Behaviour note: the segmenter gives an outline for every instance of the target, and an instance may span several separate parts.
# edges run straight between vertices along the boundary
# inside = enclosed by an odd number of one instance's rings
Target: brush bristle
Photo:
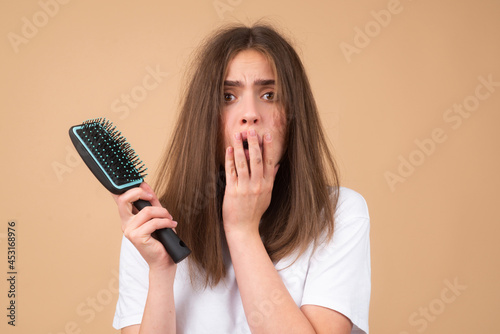
[[[141,179],[146,176],[145,172],[147,169],[143,163],[127,141],[110,121],[104,118],[98,118],[85,121],[79,131],[80,136],[97,160],[117,185],[121,185]]]

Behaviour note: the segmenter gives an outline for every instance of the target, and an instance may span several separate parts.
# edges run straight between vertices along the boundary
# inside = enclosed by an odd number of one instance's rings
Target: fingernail
[[[241,133],[240,132],[236,132],[238,133],[234,133],[236,134],[234,135],[236,140],[241,140]]]
[[[147,193],[146,196],[148,199],[152,199],[153,198],[153,194],[149,193]]]
[[[249,135],[253,137],[256,135],[256,131],[254,129],[250,129],[249,131]]]
[[[173,221],[171,222],[175,225],[172,227],[175,227],[179,224],[175,221]]]
[[[271,135],[272,134],[268,133],[265,135],[265,139],[268,141],[271,141]]]

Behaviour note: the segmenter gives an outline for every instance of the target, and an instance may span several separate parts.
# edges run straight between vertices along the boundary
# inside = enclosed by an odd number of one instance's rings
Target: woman
[[[354,191],[339,186],[336,168],[328,149],[308,80],[298,55],[284,38],[269,26],[256,25],[251,27],[236,26],[220,30],[206,41],[196,59],[172,139],[159,170],[155,189],[159,196],[146,184],[115,197],[121,218],[124,234],[120,263],[120,294],[113,326],[129,333],[367,333],[370,291],[369,215],[364,199]],[[175,266],[161,244],[150,235],[155,229],[172,227],[193,252],[186,260]],[[154,205],[137,213],[131,203],[139,199],[149,200]]]

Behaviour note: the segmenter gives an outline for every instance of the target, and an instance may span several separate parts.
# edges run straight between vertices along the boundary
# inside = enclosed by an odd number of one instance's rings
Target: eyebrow
[[[275,85],[275,80],[273,79],[258,79],[254,81],[254,84],[260,86],[268,86]],[[224,82],[224,86],[233,87],[241,87],[243,86],[242,82],[238,81],[225,80]]]

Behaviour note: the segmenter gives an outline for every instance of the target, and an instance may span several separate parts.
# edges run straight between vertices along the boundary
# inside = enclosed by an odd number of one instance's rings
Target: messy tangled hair
[[[257,24],[250,27],[237,25],[221,29],[205,41],[193,64],[193,72],[184,94],[177,123],[172,137],[158,170],[155,187],[162,205],[166,207],[179,224],[176,229],[179,236],[193,250],[189,260],[192,277],[197,273],[203,273],[205,286],[214,286],[226,276],[224,255],[227,250],[222,221],[222,206],[225,184],[224,171],[220,159],[224,154],[220,141],[223,133],[221,126],[221,113],[223,105],[224,82],[228,64],[239,51],[253,49],[263,53],[270,62],[276,77],[276,96],[286,116],[285,150],[275,181],[270,205],[264,214],[260,226],[260,233],[269,256],[275,262],[298,251],[303,252],[311,242],[318,242],[322,236],[332,238],[334,222],[334,213],[337,202],[339,181],[336,167],[322,129],[317,109],[305,71],[298,55],[287,40],[268,25]]]

